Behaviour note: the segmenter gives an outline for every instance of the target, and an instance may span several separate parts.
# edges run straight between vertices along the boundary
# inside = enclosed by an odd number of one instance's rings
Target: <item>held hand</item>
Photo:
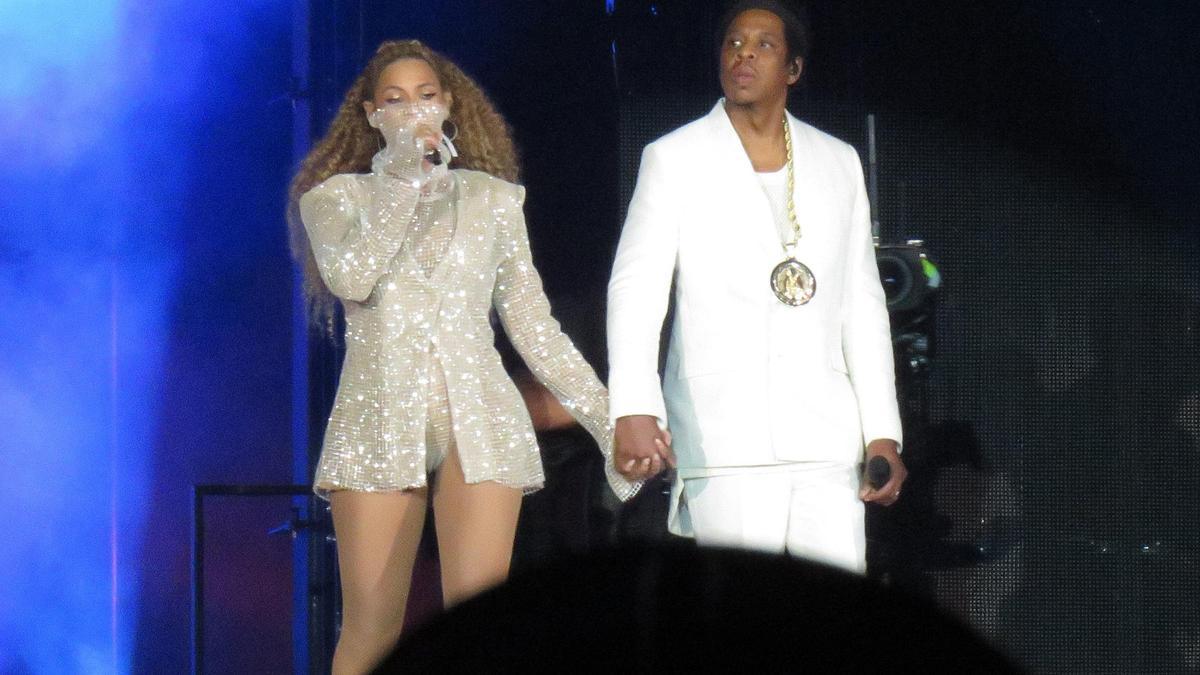
[[[877,439],[870,442],[867,447],[865,460],[869,463],[874,456],[881,456],[887,460],[891,469],[891,476],[889,482],[878,488],[872,488],[864,482],[859,495],[864,502],[875,503],[884,506],[890,506],[898,500],[901,492],[901,488],[907,476],[907,471],[898,452],[898,445],[894,440],[886,439]]]
[[[645,480],[656,475],[668,466],[674,468],[676,464],[675,456],[670,446],[671,440],[669,432],[659,429],[655,416],[647,415],[632,415],[616,419],[615,442],[613,459],[616,471],[631,481]]]

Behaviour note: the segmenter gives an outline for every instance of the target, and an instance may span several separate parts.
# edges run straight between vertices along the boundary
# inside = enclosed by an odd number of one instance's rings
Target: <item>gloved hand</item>
[[[446,161],[450,158],[435,155],[442,140],[442,123],[448,118],[448,111],[439,102],[422,101],[414,103],[401,103],[391,104],[376,110],[367,117],[371,126],[380,130],[386,145],[372,160],[372,172],[389,175],[419,185],[426,183],[439,169],[444,173]],[[439,156],[439,163],[430,162],[430,157]]]

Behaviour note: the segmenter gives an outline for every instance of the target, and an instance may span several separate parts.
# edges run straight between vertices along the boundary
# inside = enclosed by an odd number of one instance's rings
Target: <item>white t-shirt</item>
[[[793,237],[793,229],[787,211],[787,165],[774,172],[756,172],[756,176],[769,202],[781,242],[789,242]]]

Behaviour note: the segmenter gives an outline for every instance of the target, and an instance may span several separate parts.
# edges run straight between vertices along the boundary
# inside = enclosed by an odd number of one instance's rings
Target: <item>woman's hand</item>
[[[386,145],[373,159],[372,171],[407,180],[423,180],[431,173],[435,165],[429,158],[436,155],[441,138],[441,126],[449,114],[442,104],[426,101],[417,103],[401,103],[388,105],[371,113],[368,118],[369,124],[380,131]]]
[[[429,172],[430,167],[424,157],[424,142],[419,142],[415,136],[404,137],[404,132],[397,132],[381,151],[374,156],[371,168],[373,173],[386,175],[408,181],[422,181]]]

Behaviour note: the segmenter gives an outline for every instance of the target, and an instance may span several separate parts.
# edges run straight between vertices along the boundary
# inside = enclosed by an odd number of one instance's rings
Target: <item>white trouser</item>
[[[681,514],[700,545],[736,547],[775,553],[787,553],[860,573],[866,573],[864,506],[858,496],[860,478],[856,466],[821,464],[811,467],[799,463],[763,470],[731,473],[683,479]]]

